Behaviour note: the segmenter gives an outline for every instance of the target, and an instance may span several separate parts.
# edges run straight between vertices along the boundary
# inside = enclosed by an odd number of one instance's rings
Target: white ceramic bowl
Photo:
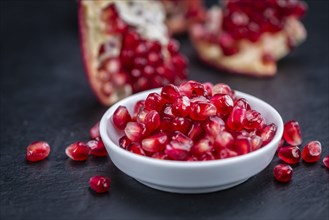
[[[159,190],[178,193],[203,193],[216,191],[226,189],[237,185],[243,182],[265,169],[272,160],[275,153],[283,132],[283,122],[281,117],[275,109],[265,102],[253,96],[240,92],[236,91],[236,96],[246,98],[251,106],[262,114],[267,123],[275,123],[278,129],[272,141],[267,145],[253,152],[243,155],[231,158],[209,161],[191,162],[177,161],[161,160],[138,155],[122,149],[118,144],[118,139],[124,134],[113,126],[112,119],[112,115],[119,105],[126,106],[131,113],[134,105],[138,100],[146,98],[149,93],[154,92],[160,92],[160,89],[153,89],[133,95],[122,100],[110,107],[101,119],[100,128],[101,137],[112,161],[121,171],[134,178],[138,181],[148,186]]]

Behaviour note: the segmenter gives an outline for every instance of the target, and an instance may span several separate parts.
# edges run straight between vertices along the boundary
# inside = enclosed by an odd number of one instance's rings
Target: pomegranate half
[[[208,10],[205,21],[194,24],[190,30],[190,35],[193,43],[201,59],[205,62],[215,67],[235,73],[246,74],[262,77],[263,76],[271,76],[275,74],[277,70],[277,66],[276,61],[287,55],[291,50],[306,39],[306,31],[300,19],[305,13],[307,8],[306,4],[300,1],[280,0],[264,0],[260,1],[244,0],[226,0],[222,8],[215,6]]]
[[[179,84],[186,78],[186,67],[187,63],[186,58],[179,53],[179,44],[175,41],[169,38],[168,32],[165,22],[165,12],[160,1],[104,0],[95,1],[85,0],[80,0],[79,5],[79,25],[83,60],[90,84],[95,94],[104,105],[110,105],[123,98],[133,93],[144,90],[163,86],[170,83]]]

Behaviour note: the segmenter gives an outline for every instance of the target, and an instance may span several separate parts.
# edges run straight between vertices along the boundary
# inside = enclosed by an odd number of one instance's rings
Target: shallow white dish
[[[124,133],[116,129],[113,125],[111,117],[119,105],[126,106],[131,113],[134,105],[138,100],[146,98],[149,93],[154,92],[160,92],[160,89],[153,89],[133,95],[122,100],[110,107],[101,119],[100,128],[101,137],[112,161],[121,171],[134,178],[138,181],[150,187],[164,191],[178,193],[203,193],[212,192],[229,188],[237,185],[243,182],[265,169],[272,160],[275,153],[283,132],[283,122],[281,117],[277,111],[271,106],[265,102],[253,96],[240,92],[236,91],[236,96],[247,99],[251,106],[262,114],[267,123],[275,123],[278,129],[272,141],[267,145],[253,152],[243,155],[231,158],[210,161],[192,162],[161,160],[138,155],[127,151],[121,148],[118,144],[118,140]]]

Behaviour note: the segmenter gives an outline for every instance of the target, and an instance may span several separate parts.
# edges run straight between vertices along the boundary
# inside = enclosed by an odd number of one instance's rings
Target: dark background
[[[88,130],[98,120],[107,109],[98,104],[88,85],[81,62],[77,24],[77,3],[72,1],[6,1],[0,0],[1,52],[0,62],[1,80],[0,84],[1,98],[1,153],[0,157],[1,185],[0,219],[185,219],[329,219],[329,170],[322,165],[322,158],[329,154],[328,89],[328,2],[317,0],[309,1],[310,10],[304,20],[309,35],[307,41],[279,63],[279,69],[275,78],[261,79],[232,75],[207,67],[199,62],[187,37],[180,37],[182,51],[190,59],[189,78],[202,81],[225,82],[235,89],[255,95],[273,105],[281,114],[284,121],[294,119],[300,122],[303,135],[303,147],[308,141],[318,140],[324,145],[320,162],[311,165],[301,162],[294,166],[293,180],[287,184],[280,184],[273,180],[273,167],[281,161],[276,157],[266,169],[246,182],[236,187],[215,193],[195,195],[184,195],[167,193],[148,188],[119,171],[108,158],[100,159],[90,158],[86,163],[79,163],[69,160],[63,151],[67,145],[78,140],[88,141]],[[33,164],[25,162],[25,147],[31,142],[40,139],[50,142],[52,152],[48,159],[42,162]],[[110,194],[96,195],[88,189],[88,179],[94,175],[108,175],[112,180]]]

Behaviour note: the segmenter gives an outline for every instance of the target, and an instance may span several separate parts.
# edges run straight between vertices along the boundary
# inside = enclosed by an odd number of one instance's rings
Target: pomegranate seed
[[[90,154],[97,157],[103,157],[107,156],[107,152],[103,142],[100,137],[97,137],[96,139],[88,141],[86,144],[90,149]]]
[[[135,122],[128,122],[126,128],[124,130],[125,134],[131,141],[135,142],[140,141],[143,137],[146,131],[146,128],[144,124],[143,123]]]
[[[226,115],[230,114],[233,108],[233,101],[231,97],[232,96],[220,94],[215,94],[215,95],[211,97],[210,102],[215,105],[218,113],[222,115]]]
[[[31,162],[35,162],[43,160],[47,158],[50,152],[50,147],[48,143],[43,141],[35,141],[28,145],[26,152],[26,159]]]
[[[232,91],[230,87],[226,84],[222,83],[219,83],[215,85],[212,88],[212,95],[214,96],[216,94],[231,95],[232,95]]]
[[[244,124],[244,128],[249,130],[260,129],[264,123],[264,120],[261,114],[258,112],[254,110],[247,110],[246,113],[245,118],[243,124]]]
[[[190,99],[186,96],[184,95],[176,99],[172,106],[172,113],[177,116],[182,117],[187,117],[185,116],[189,115],[190,109]]]
[[[146,114],[144,122],[147,130],[149,132],[151,132],[155,130],[159,127],[161,122],[160,121],[160,116],[158,112],[154,110],[149,111],[147,114]]]
[[[173,55],[177,54],[179,51],[179,46],[180,48],[178,41],[171,39],[169,42],[167,47],[170,54]]]
[[[219,150],[218,153],[217,157],[220,159],[223,159],[233,157],[238,156],[238,153],[233,150],[227,148],[223,148]]]
[[[241,99],[236,100],[234,104],[234,107],[240,108],[248,110],[251,110],[251,108],[247,100],[243,98],[239,98]]]
[[[98,137],[100,137],[100,133],[99,128],[100,123],[99,121],[93,126],[92,127],[89,132],[90,137],[93,139],[94,139]]]
[[[199,122],[193,122],[190,129],[188,133],[188,137],[194,141],[198,141],[204,133],[204,131],[201,123]]]
[[[145,101],[143,100],[138,100],[140,101],[136,102],[136,105],[135,103],[133,114],[134,118],[136,118],[139,112],[143,109],[145,105]]]
[[[277,152],[279,152],[280,148],[283,147],[284,143],[285,142],[283,137],[282,137],[279,143],[277,148]]]
[[[182,83],[179,87],[179,91],[180,89],[181,94],[187,96],[188,98],[192,98],[198,96],[204,96],[208,95],[203,84],[195,81],[194,81],[191,80],[184,83]]]
[[[203,82],[203,85],[206,91],[206,93],[208,96],[212,96],[212,94],[213,84],[209,82],[205,82],[204,84]]]
[[[278,153],[279,158],[285,162],[289,164],[297,164],[299,161],[301,156],[301,152],[299,148],[296,146],[287,146],[280,148],[280,149]]]
[[[123,149],[127,149],[128,147],[131,143],[131,142],[127,136],[122,136],[119,140],[119,146],[123,148]]]
[[[174,160],[180,160],[178,161],[186,160],[188,156],[189,152],[189,150],[186,145],[177,141],[171,141],[170,143],[166,145],[165,152],[166,155],[170,158]]]
[[[183,149],[189,150],[193,143],[193,141],[188,137],[186,135],[179,131],[175,131],[172,137],[172,140],[184,144],[185,148]]]
[[[234,143],[234,139],[232,135],[228,132],[224,131],[222,131],[217,134],[215,139],[214,144],[215,149],[219,151],[221,149],[226,148],[230,148],[232,147]]]
[[[203,126],[204,129],[207,134],[211,136],[216,137],[217,134],[225,129],[225,123],[220,117],[216,116],[210,116],[209,118],[204,121]]]
[[[98,193],[103,193],[108,192],[108,191],[110,187],[110,182],[111,182],[109,178],[104,176],[94,176],[90,178],[89,182],[90,188],[94,191]]]
[[[210,140],[208,139],[202,139],[197,142],[197,143],[192,146],[191,151],[192,155],[197,157],[199,158],[203,155],[207,153],[212,151],[213,150],[213,146]]]
[[[329,170],[329,154],[327,157],[326,155],[323,159],[323,163]]]
[[[183,134],[187,134],[187,133],[189,130],[191,126],[191,121],[189,119],[181,117],[175,117],[172,122],[172,129],[175,131],[179,131],[183,133]]]
[[[78,141],[68,146],[65,150],[66,155],[70,158],[75,161],[83,161],[87,160],[88,157],[90,152],[90,147],[88,147],[85,143]]]
[[[181,96],[180,93],[179,89],[175,86],[171,84],[164,86],[161,91],[161,94],[162,98],[166,100],[167,102],[171,103],[175,102],[176,99]]]
[[[202,101],[198,102],[191,103],[190,115],[191,119],[196,120],[204,120],[209,117],[212,116],[216,115],[217,111],[215,106],[213,104],[205,102],[200,102]]]
[[[252,135],[251,138],[250,142],[251,144],[251,151],[254,151],[262,147],[262,142],[263,142],[261,137],[257,135]]]
[[[270,141],[272,141],[273,138],[276,132],[277,128],[277,126],[273,123],[272,123],[268,125],[262,129],[257,131],[257,135],[258,135],[262,138],[263,144],[262,144],[263,146],[267,145]]]
[[[152,153],[152,158],[163,160],[168,160],[168,156],[163,152],[157,152],[153,154]]]
[[[320,158],[321,153],[322,149],[321,143],[318,141],[311,141],[303,148],[302,153],[302,157],[305,162],[309,163],[313,163],[317,162]]]
[[[302,139],[301,134],[299,123],[296,121],[295,121],[291,120],[293,121],[288,121],[284,126],[284,131],[283,135],[286,142],[291,145],[293,146],[297,146],[301,144],[302,143]]]
[[[208,152],[204,154],[200,157],[200,161],[206,161],[215,160],[216,159],[216,155],[215,157],[214,153],[210,152]]]
[[[165,104],[162,114],[164,116],[172,118],[174,117],[174,114],[172,112],[172,105],[170,104]]]
[[[288,182],[290,181],[292,177],[293,171],[292,167],[289,165],[283,164],[279,164],[274,167],[274,176],[277,181],[282,182]]]
[[[233,130],[238,131],[243,129],[244,128],[244,124],[243,123],[245,119],[246,111],[246,109],[240,108],[238,108],[234,107],[231,112],[226,122],[228,127]]]
[[[248,154],[247,153],[251,152],[251,139],[252,138],[248,137],[242,135],[239,135],[235,140],[234,147],[235,151],[239,154],[238,155]]]
[[[145,106],[147,109],[159,111],[162,110],[163,106],[165,103],[165,102],[162,98],[158,93],[150,93],[146,99],[145,102]]]
[[[140,123],[145,123],[145,121],[146,115],[151,111],[149,110],[144,107],[145,108],[141,108],[139,113],[138,113],[136,117],[136,121]]]
[[[126,107],[122,106],[119,106],[115,111],[113,115],[113,122],[116,127],[121,130],[122,130],[126,127],[127,123],[131,120],[131,117]]]
[[[158,129],[163,132],[166,132],[171,131],[172,125],[172,119],[173,118],[169,117],[163,116],[165,117],[161,117],[160,120],[160,125]]]
[[[150,152],[158,152],[164,150],[165,147],[168,141],[168,138],[166,134],[164,133],[158,133],[142,140],[142,145],[141,145],[144,150]]]
[[[140,144],[136,142],[131,142],[127,148],[127,150],[131,152],[136,154],[145,156],[146,155]]]

